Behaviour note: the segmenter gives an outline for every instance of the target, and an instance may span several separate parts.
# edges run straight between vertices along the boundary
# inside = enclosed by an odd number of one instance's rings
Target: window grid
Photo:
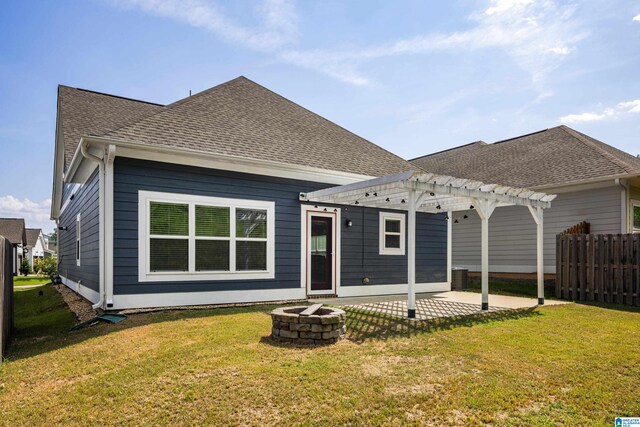
[[[139,280],[143,281],[166,280],[219,280],[235,276],[235,278],[272,278],[274,265],[274,202],[254,202],[247,200],[214,198],[163,193],[147,193],[160,195],[153,197],[140,192],[140,198],[146,211],[141,214],[141,220],[146,220],[145,235],[140,236],[146,243],[140,246],[140,254],[145,257],[146,265],[140,265]],[[150,208],[152,202],[188,205],[188,236],[150,234],[151,228]],[[151,271],[151,240],[155,238],[188,240],[188,269],[184,271]],[[229,213],[228,237],[218,236],[204,236],[196,234],[196,206],[204,207],[227,208]],[[238,209],[253,211],[261,211],[264,216],[264,225],[257,225],[264,228],[266,237],[236,237],[236,213]],[[226,248],[222,247],[222,253],[210,248],[212,258],[198,258],[196,241],[214,241],[229,242],[228,253],[228,266],[224,255]],[[240,262],[241,265],[253,267],[265,267],[258,269],[244,269],[236,264],[238,258],[236,242],[262,242],[263,248],[251,248],[241,254],[247,262]],[[209,225],[209,232],[216,234],[215,226]],[[206,224],[199,228],[202,235],[202,228],[208,228]],[[214,269],[219,266],[225,266],[227,269]],[[221,222],[225,225],[226,217]],[[210,222],[216,220],[209,218]],[[260,258],[264,253],[264,259]]]

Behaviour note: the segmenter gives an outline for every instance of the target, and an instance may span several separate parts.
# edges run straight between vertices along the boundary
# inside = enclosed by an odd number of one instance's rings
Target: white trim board
[[[392,285],[369,285],[343,286],[338,294],[338,297],[374,296],[377,295],[402,294],[408,292],[408,284],[394,284]],[[450,291],[451,289],[450,283],[446,282],[434,282],[430,283],[418,283],[413,286],[416,293]]]
[[[397,255],[404,256],[406,252],[406,215],[403,211],[402,213],[395,212],[379,211],[379,255],[392,256]],[[399,248],[386,248],[386,235],[389,233],[399,235],[400,244]],[[400,222],[400,229],[399,233],[386,232],[386,220],[394,220]]]
[[[60,276],[63,284],[77,293],[81,295],[88,300],[93,303],[97,302],[99,299],[99,293],[85,286],[80,283],[74,281],[63,276]]]
[[[275,202],[201,196],[187,194],[144,191],[140,190],[138,194],[138,218],[139,222],[138,233],[138,282],[170,281],[234,280],[275,279]],[[189,267],[187,272],[150,272],[149,227],[149,206],[151,202],[189,204],[189,231],[188,236],[180,237],[189,241]],[[195,205],[203,205],[221,207],[228,207],[230,211],[230,246],[229,271],[207,271],[199,272],[195,270],[195,256],[196,240],[205,238],[196,236],[195,229]],[[258,241],[265,241],[267,249],[266,271],[235,271],[235,242],[247,239],[237,237],[233,234],[235,229],[235,208],[267,210],[267,239],[250,239]],[[163,238],[175,238],[170,235]]]
[[[64,182],[71,182],[82,181],[82,177],[88,172],[81,173],[79,179],[74,176],[83,160],[80,150],[81,145],[85,144],[98,145],[106,145],[113,144],[117,146],[118,156],[146,160],[200,167],[212,169],[233,171],[252,174],[278,177],[340,185],[374,178],[370,176],[309,166],[220,154],[202,152],[178,148],[152,146],[129,141],[91,136],[83,136],[67,172],[64,176]]]
[[[320,205],[311,205],[301,204],[301,268],[301,286],[308,295],[317,295],[338,293],[340,288],[341,274],[341,230],[342,224],[341,209],[339,208]],[[333,229],[333,246],[334,253],[332,261],[333,265],[334,278],[333,289],[330,291],[310,291],[310,268],[306,268],[310,263],[310,254],[307,250],[307,242],[310,236],[311,229],[310,228],[309,217],[314,215],[334,218]]]
[[[197,305],[222,304],[237,303],[260,302],[291,300],[301,300],[306,298],[304,289],[300,288],[288,288],[284,289],[266,289],[231,291],[187,292],[173,293],[135,294],[113,294],[113,305],[112,309],[149,308]]]

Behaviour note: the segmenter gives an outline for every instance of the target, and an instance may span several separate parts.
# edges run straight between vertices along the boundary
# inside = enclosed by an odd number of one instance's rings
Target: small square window
[[[405,215],[401,213],[380,212],[380,244],[379,253],[382,255],[405,255]]]

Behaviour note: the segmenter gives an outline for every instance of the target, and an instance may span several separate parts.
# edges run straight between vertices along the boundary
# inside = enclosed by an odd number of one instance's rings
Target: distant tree
[[[49,241],[52,243],[57,244],[57,240],[58,236],[57,234],[57,230],[55,227],[52,233],[51,233],[49,237]]]

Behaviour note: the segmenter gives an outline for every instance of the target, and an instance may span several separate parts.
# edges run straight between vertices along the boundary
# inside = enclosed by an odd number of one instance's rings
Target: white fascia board
[[[64,143],[62,139],[62,131],[61,129],[59,105],[57,107],[54,156],[53,178],[52,189],[52,200],[50,214],[50,219],[55,220],[59,219],[62,202],[62,190],[64,179]]]
[[[528,187],[532,190],[548,192],[552,191],[555,193],[562,193],[594,189],[607,187],[615,185],[615,179],[627,179],[640,177],[640,173],[634,174],[613,175],[580,180],[557,184],[536,186]]]
[[[254,159],[228,155],[208,153],[187,149],[155,146],[117,139],[91,136],[86,136],[80,141],[92,147],[98,145],[115,145],[117,149],[117,156],[206,168],[293,179],[305,181],[342,185],[370,179],[375,177],[352,173],[259,159]],[[65,178],[67,182],[76,181],[75,175],[79,169],[79,165],[83,160],[79,145]]]
[[[115,310],[123,309],[146,308],[169,307],[197,305],[204,305],[261,302],[279,301],[302,300],[306,298],[305,289],[297,287],[295,288],[265,289],[225,291],[189,292],[164,293],[148,294],[117,294],[113,295],[113,307],[108,308]]]

